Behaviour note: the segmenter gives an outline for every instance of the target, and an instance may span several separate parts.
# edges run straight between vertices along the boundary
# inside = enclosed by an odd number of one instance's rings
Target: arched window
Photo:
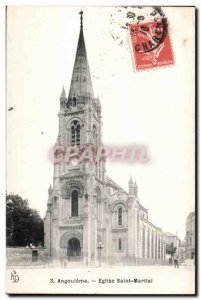
[[[97,143],[97,132],[96,127],[97,126],[93,125],[93,139],[94,143]]]
[[[97,202],[101,202],[101,192],[99,188],[96,189]]]
[[[120,239],[118,239],[118,250],[121,251],[122,249],[122,240]]]
[[[54,206],[57,206],[58,205],[57,198],[55,195],[54,200]]]
[[[80,145],[80,126],[79,122],[75,120],[75,122],[74,120],[71,124],[71,146],[78,145]]]
[[[74,217],[78,216],[78,192],[77,190],[73,190],[71,196],[71,216]]]
[[[118,225],[121,226],[122,224],[122,207],[119,207],[118,210]]]

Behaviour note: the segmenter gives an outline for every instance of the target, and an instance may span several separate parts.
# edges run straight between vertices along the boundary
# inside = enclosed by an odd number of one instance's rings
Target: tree
[[[7,246],[25,246],[31,243],[35,245],[43,245],[44,239],[44,225],[43,221],[38,213],[35,209],[30,208],[27,200],[23,200],[19,195],[14,194],[6,195],[6,242]]]
[[[176,252],[177,248],[173,246],[175,245],[172,243],[171,244],[167,244],[166,247],[166,253],[171,255],[172,258]]]

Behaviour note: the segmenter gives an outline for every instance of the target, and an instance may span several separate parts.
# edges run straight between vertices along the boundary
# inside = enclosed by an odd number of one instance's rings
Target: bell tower
[[[94,156],[101,146],[101,107],[99,99],[94,97],[93,89],[90,72],[85,43],[83,31],[83,13],[81,10],[80,15],[80,30],[76,54],[68,97],[66,97],[65,87],[63,87],[60,98],[59,125],[59,133],[55,147],[55,151],[57,150],[57,146],[65,148],[64,153],[67,149],[67,155],[69,147],[76,147],[76,153],[79,147],[80,155],[85,149],[85,152],[82,156],[82,161],[79,161],[84,169],[88,166],[83,160],[87,150],[92,151]],[[99,179],[103,180],[104,176],[103,171],[104,167],[101,162],[97,163],[94,163],[94,171]],[[77,158],[75,154],[74,160],[73,155],[69,155],[73,160],[74,165]]]
[[[68,97],[63,86],[60,98],[60,109],[58,114],[59,122],[59,130],[57,140],[54,147],[54,167],[53,188],[49,194],[48,207],[45,219],[45,243],[49,253],[55,257],[64,257],[70,260],[81,260],[88,264],[94,264],[97,260],[97,242],[100,238],[103,225],[103,208],[105,172],[105,158],[100,155],[97,160],[97,153],[101,151],[101,106],[98,98],[95,99],[92,84],[83,31],[83,13],[81,10],[80,15],[80,31]]]

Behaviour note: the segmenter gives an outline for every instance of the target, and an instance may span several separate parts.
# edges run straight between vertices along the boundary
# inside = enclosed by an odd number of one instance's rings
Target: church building
[[[165,236],[161,229],[150,222],[148,216],[148,210],[139,202],[137,184],[130,178],[127,192],[106,175],[106,157],[101,155],[98,160],[84,158],[80,159],[79,153],[71,150],[76,147],[82,154],[86,146],[90,146],[94,152],[102,144],[101,123],[102,116],[100,100],[94,96],[83,31],[83,12],[80,11],[80,30],[72,77],[68,96],[63,88],[60,98],[59,123],[58,137],[54,147],[54,163],[53,186],[49,186],[46,216],[44,220],[45,226],[45,246],[49,255],[56,259],[65,260],[69,262],[77,262],[81,265],[94,266],[101,264],[119,264],[126,265],[163,263],[165,258]],[[64,159],[70,147],[69,161]]]

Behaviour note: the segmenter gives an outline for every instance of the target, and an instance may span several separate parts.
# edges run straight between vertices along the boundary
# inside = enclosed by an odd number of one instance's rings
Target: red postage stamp
[[[131,24],[129,28],[130,30],[131,41],[132,45],[134,58],[136,67],[136,70],[141,70],[151,68],[159,67],[173,64],[174,62],[171,44],[169,35],[168,31],[168,27],[167,20],[162,19],[155,22],[150,22],[138,24]]]

